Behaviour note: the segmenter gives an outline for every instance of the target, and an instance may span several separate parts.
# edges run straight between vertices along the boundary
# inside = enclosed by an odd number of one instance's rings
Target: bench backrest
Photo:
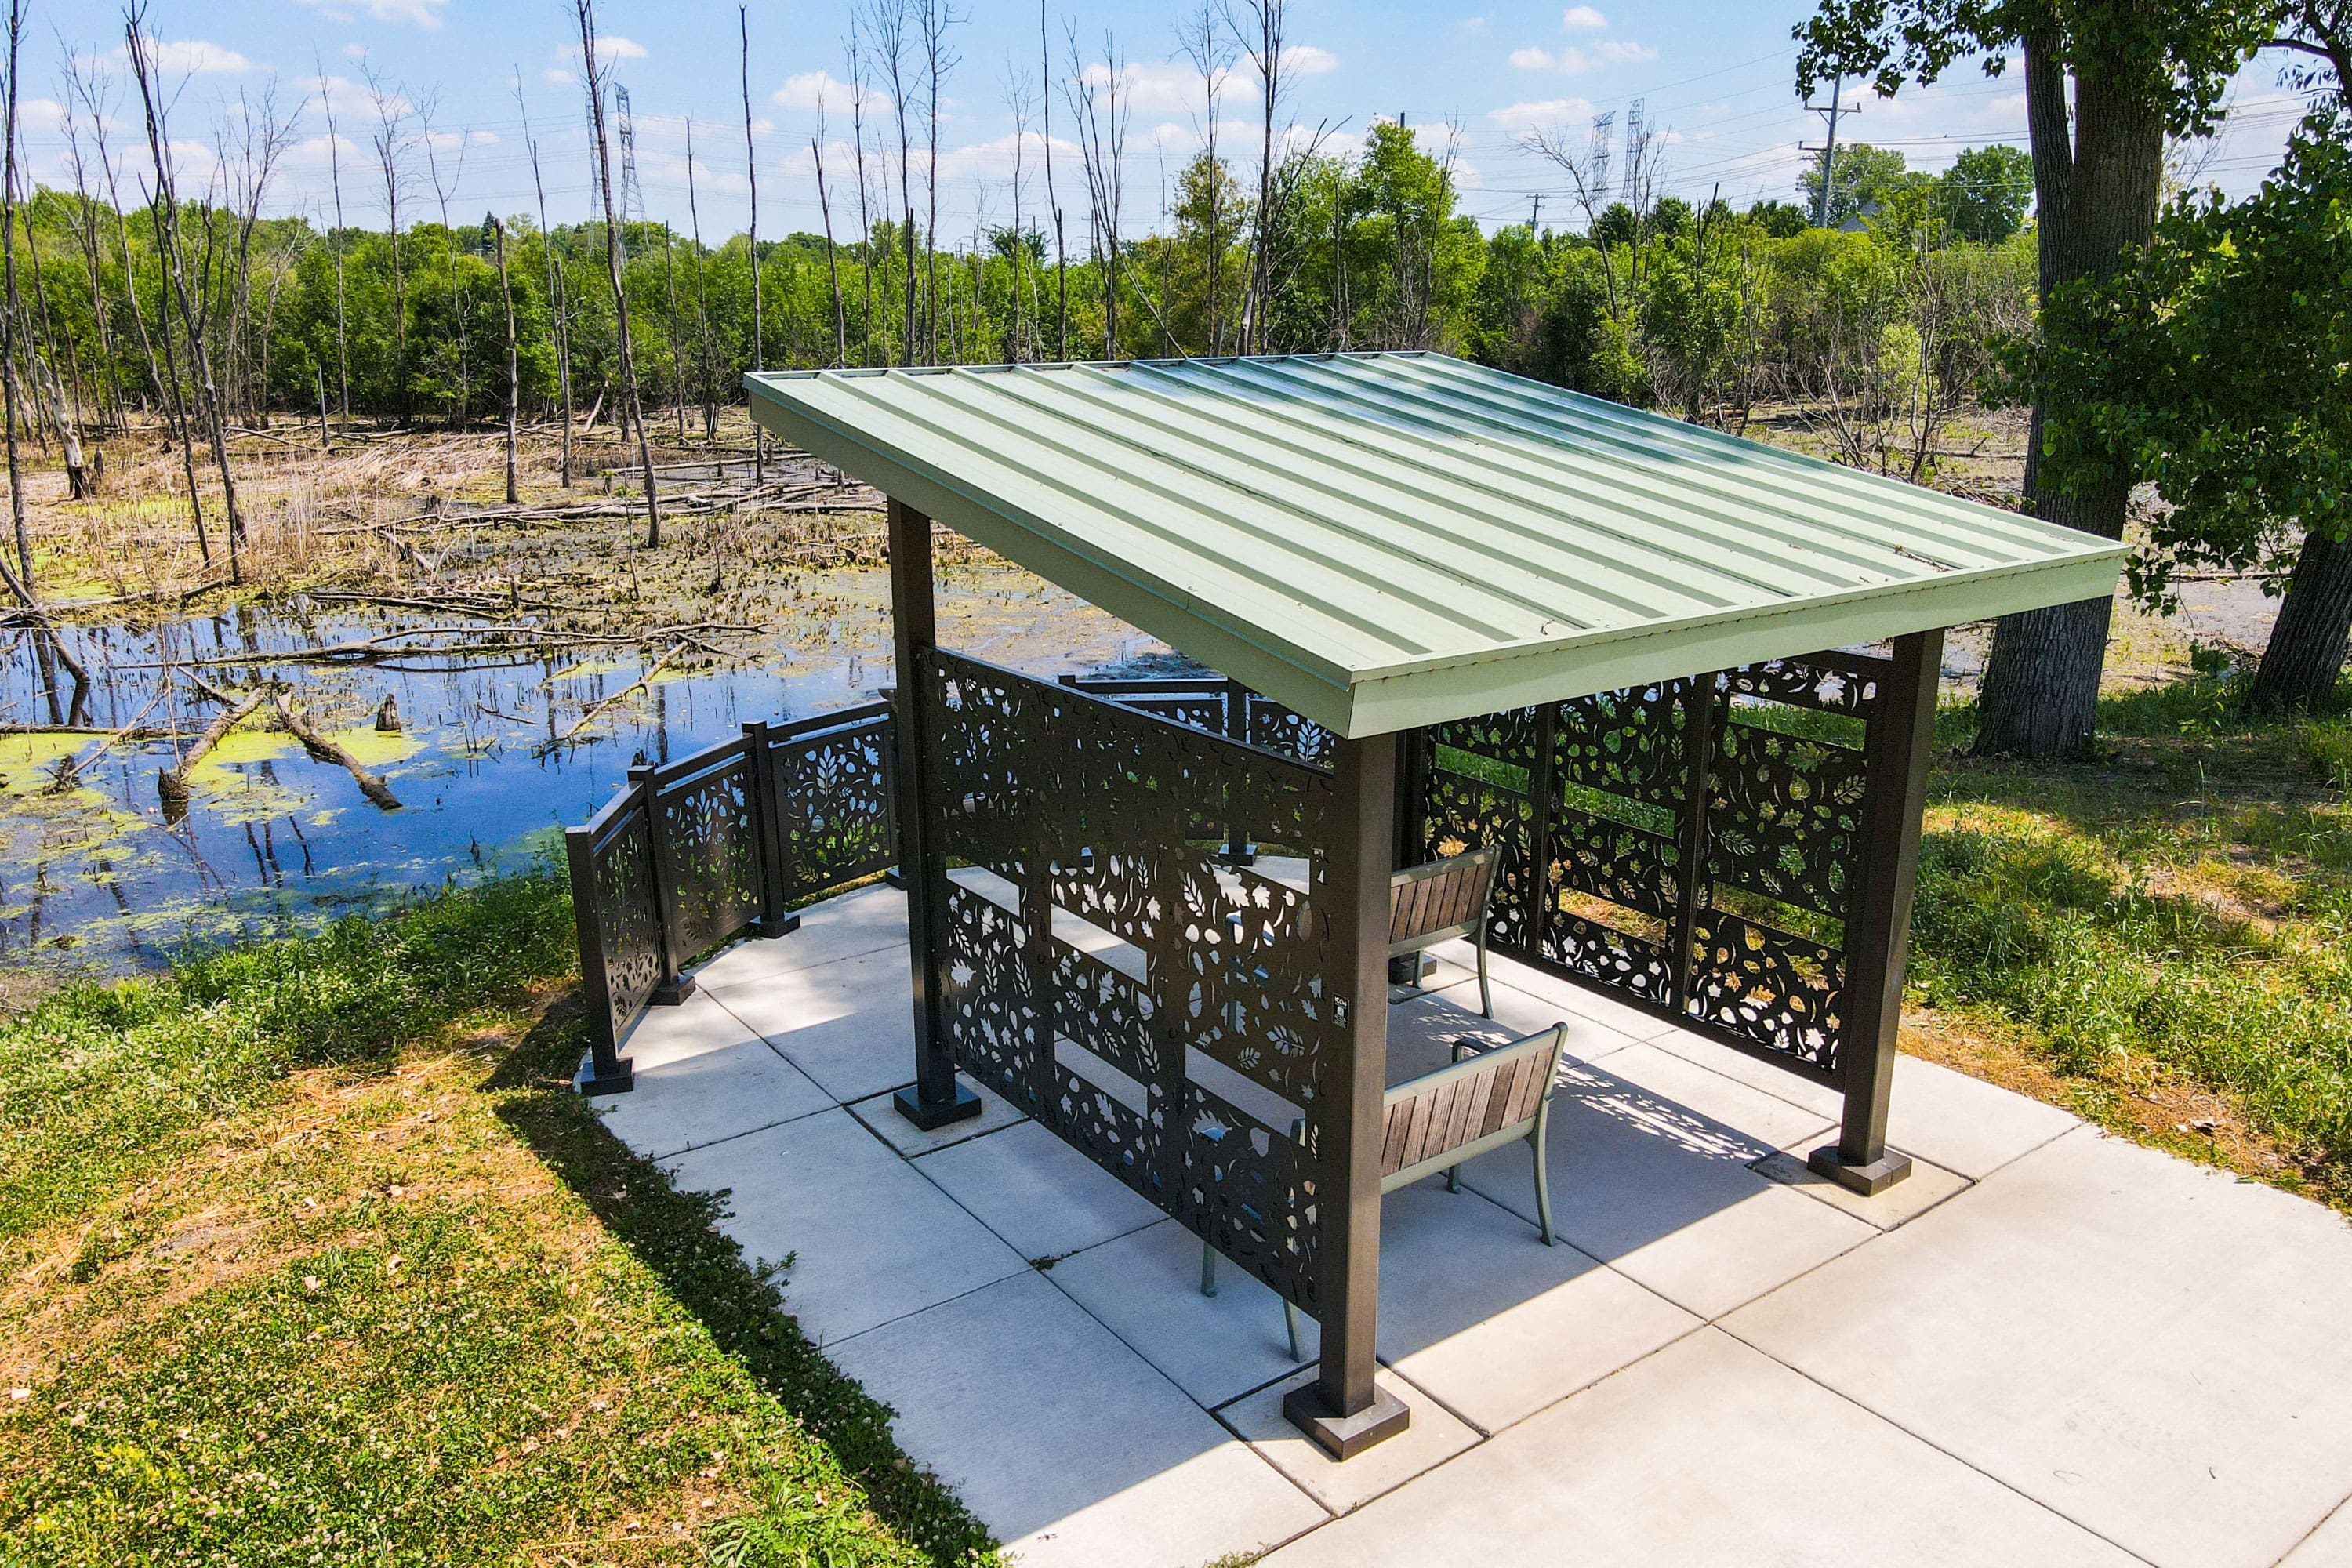
[[[1502,851],[1498,844],[1431,861],[1392,874],[1391,888],[1390,953],[1393,957],[1416,951],[1452,937],[1475,935],[1483,923]]]
[[[1566,1025],[1562,1023],[1410,1080],[1387,1090],[1384,1102],[1383,1192],[1528,1134],[1554,1080],[1564,1045]]]

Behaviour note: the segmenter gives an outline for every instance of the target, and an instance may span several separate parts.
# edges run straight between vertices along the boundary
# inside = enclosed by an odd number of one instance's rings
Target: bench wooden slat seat
[[[1390,959],[1413,955],[1451,938],[1467,937],[1475,943],[1482,1016],[1494,1016],[1487,973],[1487,915],[1502,852],[1501,845],[1494,845],[1430,861],[1394,873],[1391,879]]]
[[[1459,1167],[1464,1162],[1514,1142],[1527,1141],[1533,1153],[1539,1233],[1545,1245],[1556,1245],[1549,1194],[1546,1146],[1549,1108],[1568,1028],[1564,1021],[1503,1045],[1485,1048],[1468,1038],[1454,1042],[1453,1063],[1389,1089],[1383,1098],[1382,1195],[1443,1170],[1450,1191],[1459,1193]],[[1204,1239],[1201,1290],[1204,1296],[1215,1296],[1215,1252]],[[1300,1359],[1297,1308],[1285,1300],[1286,1320],[1293,1359]],[[1304,1135],[1303,1121],[1292,1124],[1294,1140]]]

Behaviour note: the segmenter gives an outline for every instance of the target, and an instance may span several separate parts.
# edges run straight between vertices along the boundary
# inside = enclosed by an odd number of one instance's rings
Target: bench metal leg
[[[1213,1247],[1204,1239],[1202,1249],[1200,1291],[1202,1296],[1212,1298],[1217,1296],[1216,1273],[1216,1255]]]
[[[1487,971],[1487,950],[1486,930],[1483,922],[1479,929],[1475,945],[1477,976],[1481,997],[1481,1011],[1483,1016],[1490,1019],[1494,1016]]]
[[[1289,1355],[1293,1361],[1305,1360],[1302,1351],[1300,1331],[1300,1315],[1295,1304],[1285,1299],[1284,1305]]]
[[[1534,1159],[1534,1180],[1542,1240],[1548,1247],[1556,1245],[1549,1193],[1547,1149],[1546,1144],[1549,1103],[1548,1099],[1538,1110],[1529,1141]]]

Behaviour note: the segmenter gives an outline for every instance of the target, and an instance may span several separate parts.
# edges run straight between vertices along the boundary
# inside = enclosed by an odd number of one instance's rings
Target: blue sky
[[[1529,129],[1557,127],[1580,141],[1593,114],[1615,110],[1621,129],[1635,100],[1666,138],[1663,185],[1686,196],[1791,196],[1804,143],[1822,129],[1793,95],[1791,28],[1804,8],[1726,0],[1496,4],[1449,12],[1396,0],[1293,0],[1289,28],[1297,88],[1288,116],[1352,145],[1371,119],[1403,116],[1433,153],[1453,145],[1466,209],[1490,226],[1524,220],[1541,195],[1547,221],[1569,216],[1558,177],[1519,146]],[[456,216],[534,206],[529,142],[537,139],[552,219],[583,216],[590,190],[572,11],[562,0],[154,0],[149,28],[177,91],[171,124],[185,188],[212,175],[214,129],[226,104],[269,92],[298,123],[269,198],[275,209],[326,211],[331,199],[326,106],[335,110],[347,218],[380,225],[383,202],[369,141],[376,118],[369,72],[396,105],[429,111],[430,147],[413,140],[413,212],[429,216],[436,171]],[[633,100],[645,209],[687,226],[688,119],[693,122],[695,195],[707,237],[740,230],[748,208],[735,5],[701,0],[601,0],[608,58]],[[785,6],[760,0],[751,6],[751,79],[762,234],[820,227],[811,147],[823,99],[835,232],[856,229],[843,0]],[[1184,0],[1047,0],[1054,73],[1066,71],[1071,27],[1084,65],[1101,72],[1113,45],[1126,61],[1130,104],[1125,228],[1139,234],[1158,223],[1164,181],[1200,143],[1202,79],[1179,58],[1174,27]],[[1007,74],[1039,92],[1039,15],[1034,6],[969,0],[942,93],[940,228],[951,237],[1011,216],[1016,138]],[[1840,135],[1902,147],[1915,166],[1937,170],[1966,145],[2024,139],[2018,77],[1989,78],[1970,65],[1933,88],[1864,104]],[[95,6],[35,0],[25,71],[26,150],[38,177],[65,184],[66,52],[121,79],[121,24]],[[2204,163],[2204,175],[2234,192],[2251,188],[2272,164],[2295,111],[2261,62],[2238,82],[2233,117]],[[1255,146],[1253,84],[1244,66],[1234,73],[1219,119],[1238,169]],[[1054,105],[1056,180],[1066,210],[1084,206],[1068,110],[1058,91]],[[1024,205],[1034,214],[1041,194],[1035,108],[1024,150]],[[111,136],[127,181],[138,124],[118,108]]]

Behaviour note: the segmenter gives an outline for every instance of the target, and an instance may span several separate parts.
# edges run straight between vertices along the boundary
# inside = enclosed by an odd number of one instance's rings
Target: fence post
[[[1685,757],[1684,811],[1681,831],[1683,860],[1676,881],[1675,917],[1668,958],[1673,966],[1669,1002],[1678,1015],[1688,1015],[1696,990],[1697,917],[1706,889],[1705,872],[1708,797],[1714,756],[1718,677],[1712,673],[1692,677],[1683,698]]]
[[[590,1062],[574,1079],[575,1089],[583,1095],[596,1095],[628,1091],[634,1088],[631,1062],[618,1054],[612,1006],[608,967],[604,949],[599,888],[595,873],[592,826],[566,827],[564,836],[573,898],[576,939],[579,950],[583,998],[589,1012]]]
[[[1881,677],[1878,707],[1867,731],[1868,778],[1861,876],[1845,926],[1845,980],[1839,1053],[1844,1099],[1840,1141],[1811,1152],[1808,1163],[1814,1171],[1863,1195],[1874,1195],[1910,1174],[1911,1158],[1885,1146],[1885,1130],[1897,1040],[1926,785],[1938,697],[1943,632],[1937,630],[1895,637],[1891,668]]]
[[[1254,865],[1255,858],[1255,847],[1249,837],[1248,825],[1237,815],[1236,787],[1229,784],[1226,792],[1228,815],[1227,843],[1223,857],[1228,865],[1238,867]],[[1248,742],[1248,689],[1237,680],[1229,679],[1224,682],[1223,709],[1225,738],[1243,743]]]
[[[650,846],[661,974],[648,1000],[651,1005],[677,1005],[693,994],[696,983],[682,974],[683,914],[678,902],[679,880],[670,839],[662,822],[652,764],[639,764],[627,770],[631,785],[638,794],[638,807],[645,816]]]
[[[1533,757],[1528,778],[1531,814],[1528,826],[1528,859],[1520,910],[1524,946],[1538,957],[1546,956],[1550,914],[1557,902],[1551,881],[1553,826],[1558,788],[1556,767],[1560,703],[1548,702],[1536,705],[1533,716]]]
[[[802,922],[798,914],[787,912],[786,871],[791,851],[783,823],[780,785],[769,737],[770,726],[766,721],[746,721],[742,730],[750,770],[756,835],[755,843],[760,881],[761,913],[751,923],[751,931],[757,938],[779,938],[796,931]]]

